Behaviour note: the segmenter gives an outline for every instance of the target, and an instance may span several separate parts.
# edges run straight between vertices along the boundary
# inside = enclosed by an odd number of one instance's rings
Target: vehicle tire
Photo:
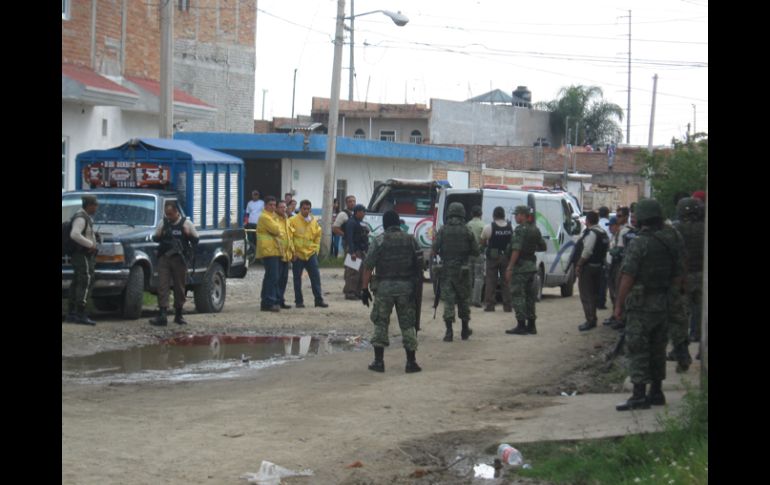
[[[564,297],[568,297],[572,296],[574,291],[575,277],[574,266],[570,271],[567,282],[560,286],[561,296]]]
[[[143,304],[144,280],[144,271],[142,267],[137,265],[131,268],[126,287],[123,293],[121,308],[122,317],[126,319],[138,319],[141,315]]]
[[[544,281],[544,269],[541,267],[536,273],[533,281],[533,285],[535,294],[536,301],[541,301],[542,297]]]
[[[92,298],[92,302],[94,306],[97,310],[107,312],[111,312],[119,310],[120,306],[120,301],[114,297],[106,297],[104,298]]]
[[[194,298],[196,310],[200,313],[218,313],[223,309],[226,297],[226,278],[224,270],[220,264],[215,261],[205,274],[202,282],[194,288]]]

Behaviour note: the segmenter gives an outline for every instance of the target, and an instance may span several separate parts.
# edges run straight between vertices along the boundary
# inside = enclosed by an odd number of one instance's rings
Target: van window
[[[466,221],[470,221],[472,219],[471,208],[476,205],[481,206],[482,204],[482,193],[468,193],[460,194],[451,194],[447,196],[444,207],[443,214],[443,223],[445,224],[448,218],[448,213],[449,205],[454,202],[458,202],[462,203],[465,209]]]
[[[394,210],[400,215],[427,215],[431,214],[432,202],[432,189],[401,188],[399,187],[383,187],[383,189],[368,211],[380,213],[390,210]]]

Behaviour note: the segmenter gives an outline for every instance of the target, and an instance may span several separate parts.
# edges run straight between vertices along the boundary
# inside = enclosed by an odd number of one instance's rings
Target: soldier
[[[74,243],[75,249],[72,254],[71,258],[73,270],[73,277],[69,293],[67,322],[89,325],[97,324],[86,315],[86,304],[92,288],[94,277],[96,255],[98,251],[98,236],[94,230],[92,216],[96,213],[99,204],[97,198],[92,195],[83,195],[82,200],[82,208],[75,213],[72,218],[70,237]]]
[[[469,256],[479,256],[479,247],[471,231],[466,226],[464,206],[459,202],[454,202],[449,205],[447,222],[438,232],[435,237],[432,248],[432,256],[439,255],[442,260],[442,267],[438,276],[441,290],[441,298],[444,302],[444,312],[443,316],[446,327],[446,332],[443,340],[450,343],[453,339],[453,331],[452,326],[455,319],[454,306],[458,306],[458,314],[462,322],[461,339],[466,341],[473,331],[469,328],[470,314],[470,270],[468,264]]]
[[[374,335],[371,341],[374,348],[375,360],[367,367],[374,372],[384,372],[384,348],[389,346],[388,329],[391,312],[395,305],[407,358],[405,372],[412,373],[421,371],[421,367],[416,363],[415,352],[417,348],[416,325],[420,309],[420,303],[415,285],[422,284],[422,251],[414,237],[402,231],[399,225],[399,215],[390,209],[383,214],[384,233],[377,236],[365,260],[362,281],[362,303],[368,307],[372,297],[368,288],[374,269],[377,279],[376,296],[370,317],[375,326]]]
[[[662,391],[662,382],[665,378],[665,368],[669,300],[671,288],[679,285],[683,269],[683,263],[676,231],[672,228],[664,226],[661,206],[657,201],[646,199],[638,203],[635,212],[637,224],[642,228],[627,248],[621,271],[621,280],[618,292],[618,303],[615,309],[615,318],[620,321],[626,311],[626,338],[629,355],[629,372],[634,392],[627,401],[616,406],[618,411],[641,408],[646,409],[653,405],[665,405],[665,397]],[[645,393],[647,383],[651,384],[649,396]]]
[[[485,256],[482,252],[479,256],[470,258],[469,261],[472,273],[472,294],[471,301],[474,307],[482,308],[481,300],[484,281],[484,274]],[[480,243],[481,234],[484,228],[484,224],[482,220],[482,210],[480,206],[476,205],[471,208],[472,219],[466,224],[473,234],[477,243]]]
[[[672,225],[681,235],[684,248],[685,270],[686,275],[682,280],[682,285],[672,291],[671,298],[669,335],[673,349],[667,356],[668,360],[677,361],[677,372],[687,372],[692,361],[689,351],[688,321],[691,319],[697,322],[694,326],[698,328],[700,320],[700,310],[702,294],[702,273],[705,230],[703,205],[698,199],[687,197],[679,200],[677,204],[677,221]]]
[[[182,311],[186,296],[187,261],[191,256],[192,248],[198,241],[198,235],[193,224],[188,218],[181,216],[176,201],[172,200],[167,200],[164,205],[165,216],[157,227],[152,239],[159,242],[158,251],[158,303],[160,311],[158,316],[150,320],[151,325],[163,326],[167,324],[167,310],[169,303],[169,285],[173,283],[175,316],[174,322],[181,325],[188,323],[183,317]]]
[[[512,305],[515,311],[517,322],[517,327],[506,330],[506,333],[519,335],[530,334],[536,334],[536,314],[535,310],[536,294],[533,284],[535,274],[537,270],[535,251],[546,251],[546,244],[532,218],[533,212],[528,206],[520,205],[515,208],[514,215],[517,225],[505,254],[510,253],[510,258],[505,274],[506,281],[510,284]]]

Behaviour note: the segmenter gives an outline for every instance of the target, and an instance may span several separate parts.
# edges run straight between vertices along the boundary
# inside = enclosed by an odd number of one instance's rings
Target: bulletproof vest
[[[626,249],[627,248],[632,240],[637,236],[637,231],[635,228],[631,228],[627,233],[623,235],[623,245]]]
[[[382,251],[375,268],[378,279],[409,279],[415,276],[415,250],[412,241],[412,236],[402,231],[398,226],[394,228],[388,228],[383,235],[382,247]]]
[[[631,244],[645,244],[647,249],[645,259],[641,262],[636,280],[640,284],[647,290],[658,290],[670,287],[672,278],[674,273],[677,241],[671,229],[654,230],[645,228],[637,234],[636,240]]]
[[[353,229],[353,242],[356,250],[360,250],[367,251],[369,242],[368,237],[368,231],[363,225],[360,221],[355,220],[355,218],[351,218],[345,224],[354,224]]]
[[[688,272],[703,272],[703,267],[705,224],[701,221],[681,221],[674,225],[674,226],[680,233],[684,241],[685,246]]]
[[[184,233],[183,228],[186,217],[182,217],[177,224],[164,223],[159,244],[158,254],[161,255],[165,254],[168,255],[178,254],[185,256],[186,250],[188,243],[187,239]]]
[[[511,240],[513,229],[511,223],[509,222],[503,227],[499,227],[494,221],[491,226],[492,228],[492,234],[488,243],[488,249],[496,249],[501,253],[503,252]]]
[[[599,264],[604,263],[606,256],[607,251],[609,247],[609,238],[606,233],[595,230],[596,238],[592,254],[587,261],[588,264]],[[586,231],[586,235],[588,234]]]
[[[441,248],[439,248],[441,257],[445,261],[458,260],[463,261],[467,259],[471,250],[471,245],[470,241],[472,235],[462,219],[452,217],[442,229],[443,235],[443,243]]]
[[[85,210],[81,208],[72,216],[71,222],[74,222],[75,217],[82,217],[85,222],[85,226],[83,232],[80,234],[87,239],[96,243],[96,239],[93,228],[92,219]],[[75,251],[85,252],[87,249],[73,241],[72,245]]]
[[[536,261],[535,254],[541,235],[535,224],[525,223],[521,225],[525,231],[522,243],[519,259],[526,261]]]

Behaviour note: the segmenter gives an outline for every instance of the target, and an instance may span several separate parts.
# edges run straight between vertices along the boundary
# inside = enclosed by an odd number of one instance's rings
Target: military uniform
[[[470,271],[468,264],[469,256],[479,256],[479,247],[472,233],[465,225],[465,209],[461,203],[455,202],[449,206],[447,223],[438,232],[433,243],[433,252],[441,257],[442,263],[439,278],[441,299],[444,303],[444,310],[443,317],[446,327],[445,341],[452,341],[453,337],[452,325],[455,319],[454,306],[458,306],[458,314],[462,322],[461,336],[464,340],[468,338],[472,332],[468,326],[470,319],[470,290],[471,286]]]
[[[482,252],[479,256],[470,256],[469,263],[471,270],[472,286],[471,303],[477,307],[481,307],[482,290],[484,283],[484,276],[485,256]],[[466,225],[472,232],[476,240],[477,244],[480,243],[480,237],[484,227],[484,224],[480,217],[473,217]]]
[[[634,394],[627,402],[618,406],[618,410],[646,408],[651,404],[662,404],[666,402],[660,386],[666,375],[666,347],[672,282],[681,275],[683,270],[681,250],[676,231],[670,227],[656,228],[644,225],[646,220],[663,215],[659,205],[655,200],[645,199],[637,205],[637,219],[642,226],[636,237],[627,248],[621,272],[633,278],[633,284],[625,297],[626,341],[629,353],[629,374],[634,387]],[[652,384],[648,400],[645,387],[648,382]],[[623,288],[621,283],[621,298]]]
[[[537,271],[535,252],[546,250],[546,245],[541,233],[534,223],[528,221],[517,225],[507,249],[506,254],[509,261],[513,251],[518,251],[519,255],[513,267],[510,289],[511,303],[515,312],[517,321],[517,327],[506,332],[512,334],[536,334],[536,317],[535,306],[537,297],[535,288],[533,287],[534,277]],[[513,214],[530,214],[530,209],[526,206],[517,206]]]

